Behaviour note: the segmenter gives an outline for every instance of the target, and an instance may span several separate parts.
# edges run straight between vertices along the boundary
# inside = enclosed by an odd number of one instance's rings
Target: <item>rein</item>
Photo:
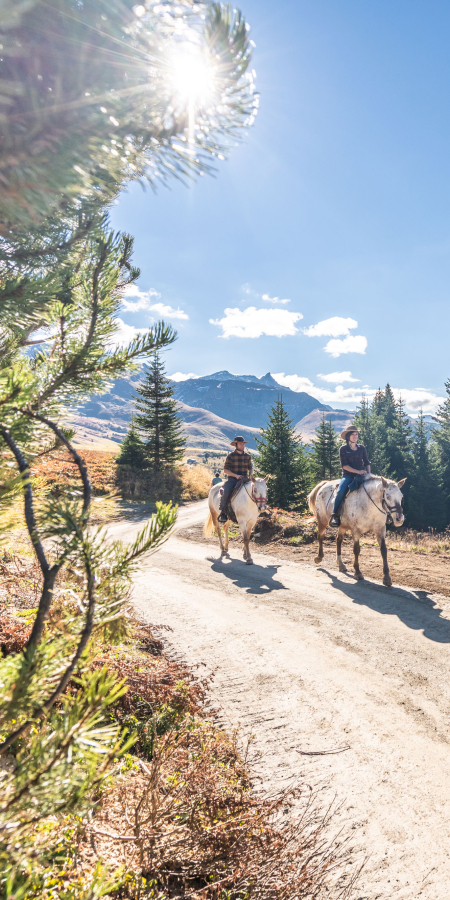
[[[259,507],[258,505],[260,501],[265,507],[267,504],[267,498],[262,497],[258,498],[255,497],[254,492],[253,482],[251,482],[252,486],[250,494],[247,489],[245,482],[242,486],[245,490],[250,499],[252,499],[255,504]]]
[[[362,486],[366,494],[370,500],[376,508],[380,513],[386,515],[386,524],[393,524],[392,513],[396,511],[396,507],[389,507],[386,502],[385,497],[385,492],[383,492],[382,503],[383,509],[380,509],[367,491],[363,481]]]

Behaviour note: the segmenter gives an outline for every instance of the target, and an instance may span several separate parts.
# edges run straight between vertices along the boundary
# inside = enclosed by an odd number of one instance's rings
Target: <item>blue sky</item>
[[[379,0],[372,4],[356,0],[277,0],[243,0],[241,8],[251,26],[260,110],[255,123],[227,161],[218,164],[217,178],[203,177],[189,189],[175,182],[155,195],[136,184],[121,197],[112,214],[113,226],[135,235],[135,261],[140,267],[139,293],[129,297],[121,314],[128,335],[162,315],[178,329],[179,339],[167,354],[167,372],[203,375],[225,368],[235,373],[262,375],[269,370],[290,387],[305,390],[336,408],[353,408],[363,390],[368,394],[388,381],[404,396],[411,411],[433,411],[450,375],[448,347],[450,324],[450,5],[440,0]]]

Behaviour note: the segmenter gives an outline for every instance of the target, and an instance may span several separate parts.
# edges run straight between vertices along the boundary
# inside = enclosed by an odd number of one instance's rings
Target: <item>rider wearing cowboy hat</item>
[[[251,477],[253,466],[251,457],[249,453],[245,452],[245,444],[248,443],[242,436],[238,435],[230,444],[236,448],[233,452],[229,453],[225,461],[224,468],[224,473],[227,477],[220,500],[220,514],[218,520],[221,523],[225,523],[227,519],[226,509],[232,492],[236,486],[239,479],[246,479]]]
[[[361,483],[361,478],[358,477],[370,472],[370,464],[365,447],[358,443],[359,432],[357,426],[348,426],[341,434],[341,438],[346,442],[341,447],[339,452],[342,469],[342,477],[339,485],[334,504],[333,513],[329,522],[330,526],[335,527],[340,527],[340,522],[339,509],[348,491],[349,493],[357,489]]]

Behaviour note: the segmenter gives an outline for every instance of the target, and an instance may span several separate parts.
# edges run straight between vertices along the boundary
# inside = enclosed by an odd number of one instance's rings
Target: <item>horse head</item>
[[[259,511],[265,510],[267,506],[267,482],[270,476],[265,476],[265,478],[257,478],[253,481],[252,488],[252,498],[256,504]]]
[[[389,512],[395,527],[400,527],[403,523],[405,518],[402,507],[402,502],[403,496],[401,490],[406,480],[406,477],[398,482],[393,481],[389,481],[381,476],[381,479],[384,490],[382,504],[385,511]]]

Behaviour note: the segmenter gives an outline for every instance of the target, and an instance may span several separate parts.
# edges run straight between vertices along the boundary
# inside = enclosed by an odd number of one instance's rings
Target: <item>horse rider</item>
[[[339,452],[342,469],[342,475],[334,503],[333,513],[328,524],[333,527],[339,527],[341,523],[339,512],[340,507],[347,493],[350,493],[359,488],[362,482],[361,476],[371,472],[371,465],[364,445],[358,443],[359,432],[356,426],[349,426],[341,433],[341,437],[345,442],[340,448]]]
[[[248,442],[239,434],[231,443],[235,450],[229,453],[225,461],[224,468],[224,473],[227,478],[224,484],[223,493],[220,499],[220,514],[218,518],[219,523],[224,524],[228,519],[226,511],[231,494],[239,480],[246,480],[251,477],[253,469],[252,459],[249,453],[245,451],[245,446]]]
[[[220,472],[216,472],[212,480],[212,486],[214,486],[219,483],[222,483],[222,479],[220,475]]]

